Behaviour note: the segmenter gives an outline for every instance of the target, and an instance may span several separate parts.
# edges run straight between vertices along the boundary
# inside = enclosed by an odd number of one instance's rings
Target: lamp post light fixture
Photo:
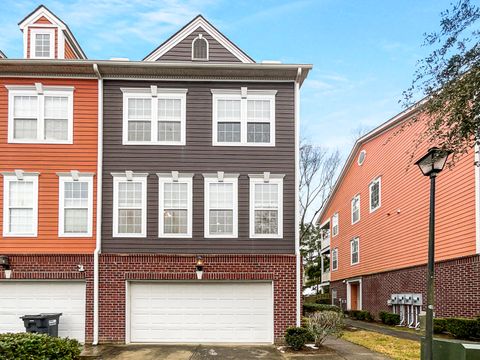
[[[196,266],[195,266],[197,278],[199,280],[201,280],[203,276],[204,261],[202,256],[197,256],[196,259]]]
[[[0,258],[0,268],[1,266],[4,270],[4,274],[6,279],[10,279],[11,277],[12,271],[10,268],[10,259],[7,257],[9,256],[1,255]]]
[[[447,150],[443,150],[435,147],[429,149],[427,153],[415,163],[420,169],[423,175],[430,177],[430,203],[429,226],[428,256],[427,273],[427,298],[426,321],[426,341],[425,356],[424,360],[433,360],[433,325],[434,303],[434,271],[435,227],[435,181],[437,174],[442,171],[451,152]]]

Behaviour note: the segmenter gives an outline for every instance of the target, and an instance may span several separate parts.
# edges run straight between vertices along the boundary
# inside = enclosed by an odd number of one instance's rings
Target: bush
[[[73,339],[52,337],[45,334],[21,333],[7,333],[5,334],[0,334],[0,359],[7,360],[16,360],[47,359],[52,360],[56,359],[67,360],[72,360],[79,359],[81,348],[79,341]]]
[[[341,309],[338,306],[325,304],[311,303],[304,303],[303,306],[304,313],[313,313],[319,311],[333,311],[341,313]]]
[[[337,337],[340,336],[343,328],[343,319],[342,315],[338,312],[332,311],[320,311],[312,314],[309,318],[307,325],[309,332],[313,335],[315,344],[317,347],[321,345],[327,336],[332,335]]]
[[[441,318],[434,318],[433,331],[436,334],[440,334],[446,331],[446,329],[447,319]]]
[[[381,321],[381,322],[387,325],[398,325],[400,322],[400,315],[398,314],[382,311],[379,313],[379,317]]]
[[[296,351],[300,350],[305,344],[307,340],[309,333],[307,329],[302,327],[290,327],[286,329],[285,340],[287,344],[290,348],[291,348]]]
[[[348,311],[345,311],[345,315],[346,315],[353,319],[358,320],[369,321],[373,321],[374,319],[373,315],[370,312],[361,310],[352,310]]]
[[[465,339],[474,338],[478,336],[479,328],[479,323],[477,319],[457,318],[446,318],[445,321],[445,327],[447,332],[448,332],[456,338]]]

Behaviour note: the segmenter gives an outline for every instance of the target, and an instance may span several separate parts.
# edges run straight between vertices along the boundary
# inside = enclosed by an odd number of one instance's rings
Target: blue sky
[[[108,59],[112,57],[126,57],[138,61],[200,12],[221,31],[257,61],[266,60],[279,60],[286,63],[313,63],[314,69],[302,88],[301,127],[303,137],[317,144],[340,150],[343,155],[348,154],[358,131],[374,128],[403,109],[398,103],[404,89],[410,84],[417,60],[426,54],[427,50],[422,47],[423,33],[438,29],[440,12],[449,7],[451,0],[307,0],[291,1],[269,0],[69,0],[44,0],[44,4],[68,24],[90,59]],[[22,57],[22,37],[17,23],[40,3],[28,0],[2,0],[0,48],[11,58]]]

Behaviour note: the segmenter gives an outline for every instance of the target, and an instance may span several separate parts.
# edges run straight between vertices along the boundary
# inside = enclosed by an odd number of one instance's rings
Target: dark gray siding
[[[179,82],[135,82],[106,80],[104,84],[104,154],[103,177],[103,217],[102,246],[104,252],[148,252],[185,254],[190,253],[294,253],[294,203],[295,199],[294,182],[294,83],[269,83]],[[160,87],[169,87],[188,88],[186,120],[186,146],[169,146],[147,145],[140,146],[122,145],[122,96],[121,87],[149,87],[151,84]],[[212,88],[239,89],[242,85],[252,89],[276,89],[276,147],[212,147]],[[193,237],[189,239],[158,239],[158,183],[157,172],[169,172],[174,170],[194,173],[193,196]],[[240,173],[239,184],[239,235],[237,239],[204,239],[204,193],[202,173],[217,171]],[[129,169],[135,172],[148,172],[147,238],[112,238],[112,180],[111,172],[122,172]],[[249,173],[263,173],[265,170],[274,173],[285,174],[284,183],[284,239],[249,239]]]
[[[174,47],[160,57],[157,61],[192,61],[192,41],[201,33],[207,40],[209,44],[209,62],[242,62],[222,45],[200,27],[193,32]]]

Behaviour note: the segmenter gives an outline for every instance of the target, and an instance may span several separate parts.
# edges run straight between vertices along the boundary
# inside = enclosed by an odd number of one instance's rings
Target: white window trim
[[[53,28],[49,29],[41,28],[34,28],[30,27],[30,58],[33,59],[54,59],[55,57],[55,29]],[[35,47],[36,35],[38,34],[46,34],[50,36],[50,52],[49,56],[45,57],[37,57],[35,53]]]
[[[337,210],[332,216],[332,223],[331,221],[332,227],[332,238],[337,236],[339,233],[339,213]],[[335,234],[334,230],[334,219],[336,219],[337,225],[336,223],[337,231]]]
[[[206,38],[201,34],[199,34],[192,42],[192,47],[191,45],[192,50],[192,54],[191,59],[195,61],[208,61],[209,59],[209,42],[207,38]],[[206,56],[207,54],[206,58],[195,58],[194,55],[194,46],[196,41],[200,39],[202,39],[206,41],[206,51],[207,49]]]
[[[358,223],[360,220],[360,194],[358,194],[354,196],[351,201],[351,223],[352,225]],[[354,200],[357,199],[358,197],[358,218],[355,222],[354,219],[353,215],[354,213],[354,207],[353,209]]]
[[[334,248],[333,250],[332,248],[331,265],[331,271],[335,271],[338,270],[339,266],[339,265],[338,248]],[[336,255],[337,261],[337,266],[335,267],[333,267],[334,261],[333,262],[334,252]]]
[[[351,265],[356,265],[360,263],[360,248],[359,237],[354,237],[350,242],[350,259]],[[356,240],[357,244],[357,261],[355,262],[353,262],[353,244]]]
[[[369,185],[369,205],[370,213],[372,213],[374,212],[381,207],[381,177],[376,177]],[[371,203],[372,197],[372,188],[375,183],[378,183],[379,187],[379,199],[378,206],[374,208],[372,208],[372,201]]]
[[[249,192],[249,201],[250,205],[249,214],[250,212],[249,219],[250,227],[249,225],[250,238],[283,238],[283,180],[285,176],[284,174],[266,174],[249,174],[250,181]],[[255,185],[260,183],[265,184],[278,184],[278,234],[255,234],[255,206],[254,202],[255,196]]]
[[[93,173],[77,173],[75,176],[71,173],[56,173],[59,177],[59,214],[58,233],[59,237],[91,237],[93,233]],[[88,186],[88,206],[87,210],[88,216],[88,229],[86,233],[66,233],[65,230],[64,207],[65,201],[65,182],[73,182],[78,181],[87,182]]]
[[[358,294],[357,308],[358,310],[362,310],[362,281],[361,277],[356,279],[352,279],[347,281],[347,310],[351,310],[351,284],[354,283],[358,283],[357,296]]]
[[[38,237],[38,181],[39,173],[25,173],[20,170],[17,172],[8,172],[2,173],[4,179],[3,194],[4,192],[3,205],[3,237]],[[34,231],[31,233],[22,233],[24,234],[13,233],[9,231],[10,225],[9,211],[10,195],[10,181],[33,181],[33,227]]]
[[[275,117],[275,101],[277,90],[249,90],[245,87],[237,90],[225,89],[211,89],[212,95],[212,146],[264,146],[268,147],[275,146]],[[270,101],[270,120],[268,121],[270,124],[270,143],[263,143],[247,142],[247,100],[266,100]],[[241,100],[241,106],[240,104],[241,111],[240,126],[241,138],[240,142],[218,142],[218,129],[217,104],[218,100],[226,100]],[[234,123],[239,121],[230,121]]]
[[[8,89],[8,143],[34,143],[57,144],[73,144],[73,97],[74,87],[68,86],[63,87],[55,86],[44,86],[40,83],[36,83],[35,86],[11,85],[4,86]],[[67,140],[50,140],[44,139],[45,123],[44,110],[45,96],[56,96],[67,97],[68,99]],[[14,96],[37,96],[38,105],[37,106],[38,111],[37,118],[37,137],[34,139],[14,139]]]
[[[159,180],[159,205],[158,238],[192,238],[192,231],[193,195],[192,191],[193,183],[193,174],[189,173],[177,173],[174,172],[170,173],[157,173]],[[175,183],[175,182],[187,184],[187,232],[185,233],[173,234],[164,232],[164,218],[163,214],[165,209],[163,200],[164,186],[167,183]]]
[[[238,180],[239,174],[230,174],[219,172],[215,174],[203,174],[204,180],[204,238],[238,238]],[[210,207],[209,188],[209,184],[214,183],[218,183],[220,182],[229,183],[233,183],[233,233],[229,235],[227,234],[222,234],[218,235],[209,233],[209,213]]]
[[[113,229],[112,233],[113,237],[122,237],[139,238],[147,236],[147,181],[148,173],[140,173],[127,172],[123,173],[112,173],[113,179]],[[126,181],[134,181],[142,183],[142,214],[141,233],[138,234],[134,233],[118,233],[118,227],[119,220],[118,216],[119,214],[118,193],[119,187],[119,183]]]
[[[165,88],[157,88],[157,86],[152,86],[149,88],[121,88],[123,95],[123,133],[122,145],[169,145],[182,146],[186,144],[186,95],[189,89]],[[151,141],[128,141],[128,98],[138,98],[151,99]],[[181,115],[180,119],[181,129],[181,136],[180,141],[158,141],[158,100],[159,98],[170,99],[177,99],[181,100]]]

